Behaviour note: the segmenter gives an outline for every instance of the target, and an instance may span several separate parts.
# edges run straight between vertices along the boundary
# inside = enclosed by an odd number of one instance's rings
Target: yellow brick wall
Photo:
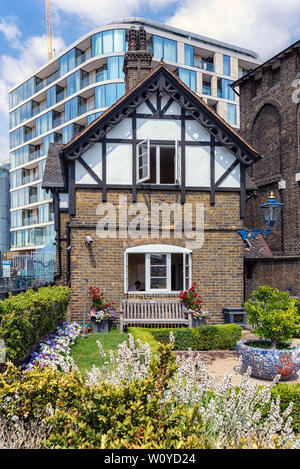
[[[192,281],[197,283],[200,295],[202,296],[204,309],[210,311],[212,315],[212,322],[223,322],[222,307],[238,307],[242,305],[243,299],[243,242],[237,231],[242,225],[240,218],[240,202],[239,193],[217,192],[215,206],[210,206],[210,194],[203,192],[190,192],[186,194],[186,203],[203,203],[205,208],[205,225],[204,244],[202,248],[193,250],[192,263]],[[116,303],[116,309],[118,313],[120,299],[126,297],[124,290],[124,252],[128,247],[145,244],[155,243],[170,244],[185,247],[186,238],[174,239],[174,234],[171,230],[171,239],[118,239],[99,239],[96,234],[96,225],[100,218],[96,213],[97,206],[102,202],[102,191],[77,189],[76,194],[76,216],[71,218],[71,286],[72,290],[71,305],[72,320],[82,321],[84,308],[84,278],[89,278],[89,284],[100,288],[104,293],[107,299]],[[180,202],[180,193],[173,191],[154,191],[150,192],[138,191],[137,202],[143,202],[149,205],[153,203],[169,203]],[[116,191],[108,190],[107,201],[118,204],[120,194],[125,194],[125,191]],[[92,236],[94,242],[90,248],[85,245],[86,235]],[[61,256],[66,259],[66,242]],[[131,195],[128,190],[128,204],[131,204]],[[63,213],[62,224],[66,224],[66,217]],[[61,233],[65,234],[63,226]],[[63,268],[67,267],[64,262]]]

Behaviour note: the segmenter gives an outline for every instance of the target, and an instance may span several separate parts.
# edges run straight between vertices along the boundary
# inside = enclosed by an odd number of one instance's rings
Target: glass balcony
[[[38,195],[36,194],[32,194],[34,195],[29,195],[29,204],[37,203],[38,201]]]
[[[47,85],[48,85],[55,81],[60,77],[60,74],[59,70],[57,71],[48,77],[46,81]]]
[[[196,67],[202,69],[202,70],[206,70],[210,72],[214,72],[214,64],[211,62],[203,60],[201,60],[201,61],[197,63]]]

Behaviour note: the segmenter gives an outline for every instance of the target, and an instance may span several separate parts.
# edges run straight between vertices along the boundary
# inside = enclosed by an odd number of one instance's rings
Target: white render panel
[[[192,146],[185,146],[186,156],[186,186],[199,187],[210,187],[210,147]]]
[[[90,167],[101,180],[102,178],[102,145],[101,143],[97,143],[94,145],[83,154],[82,158]]]
[[[196,121],[190,120],[186,120],[185,124],[186,126],[186,141],[201,141],[210,142],[210,133],[200,124]]]
[[[137,119],[137,138],[140,139],[163,140],[173,140],[173,141],[181,139],[181,121],[177,120],[147,119]]]
[[[130,118],[126,118],[121,121],[116,127],[107,133],[107,138],[131,139],[132,137],[132,119]]]
[[[136,110],[137,114],[147,114],[152,115],[152,112],[146,103],[145,102],[141,104]]]
[[[77,159],[75,162],[75,178],[76,184],[93,184],[97,185],[97,181],[91,176],[81,164]]]
[[[237,158],[228,150],[224,147],[216,147],[215,152],[215,182],[217,182]],[[238,165],[233,171],[223,182],[219,187],[240,187],[240,169]]]
[[[240,186],[240,163],[225,179],[220,185],[219,187],[234,188],[239,188]]]
[[[132,144],[107,144],[107,159],[106,157],[107,167],[106,172],[107,184],[132,184]]]
[[[177,115],[177,116],[181,114],[181,108],[179,104],[175,102],[173,102],[170,106],[165,113],[165,115]],[[163,105],[162,108],[163,110]]]

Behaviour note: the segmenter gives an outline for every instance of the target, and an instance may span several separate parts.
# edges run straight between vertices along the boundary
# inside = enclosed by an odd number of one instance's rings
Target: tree
[[[253,332],[263,338],[271,341],[271,347],[276,348],[291,338],[299,333],[300,328],[298,311],[295,300],[290,297],[288,292],[282,292],[269,286],[262,286],[252,293],[252,298],[244,306],[248,314],[248,322],[254,326]]]

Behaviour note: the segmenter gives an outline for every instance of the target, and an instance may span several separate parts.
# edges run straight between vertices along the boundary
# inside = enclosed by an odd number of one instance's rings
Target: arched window
[[[143,292],[148,293],[168,293],[179,292],[191,286],[192,260],[192,251],[182,247],[163,244],[149,244],[128,248],[125,253],[125,293]]]

